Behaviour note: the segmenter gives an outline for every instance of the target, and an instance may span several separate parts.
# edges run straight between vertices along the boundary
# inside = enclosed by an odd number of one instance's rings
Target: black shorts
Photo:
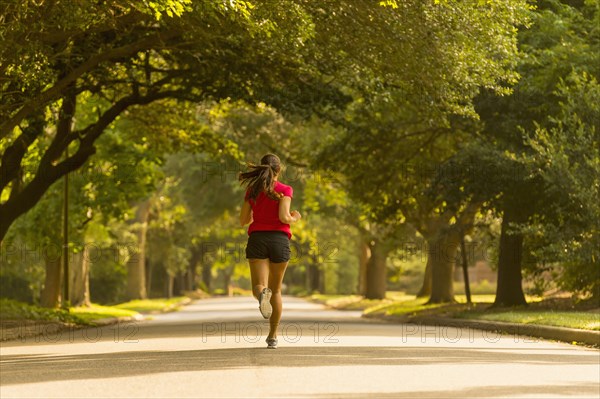
[[[246,259],[264,259],[268,258],[272,263],[282,263],[290,260],[290,241],[287,234],[281,231],[254,231],[249,236],[246,248]]]

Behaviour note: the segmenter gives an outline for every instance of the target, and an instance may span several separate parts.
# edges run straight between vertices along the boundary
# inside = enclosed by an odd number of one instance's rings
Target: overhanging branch
[[[158,43],[163,42],[177,35],[174,31],[146,37],[136,42],[113,49],[91,57],[87,60],[72,70],[48,89],[44,91],[23,105],[13,116],[8,118],[0,124],[0,138],[6,137],[12,130],[16,126],[25,118],[35,111],[40,109],[44,105],[59,98],[65,89],[76,81],[81,76],[103,62],[113,59],[125,57],[144,49],[151,48]]]
[[[3,239],[10,226],[17,218],[31,209],[54,182],[64,175],[81,167],[95,152],[94,142],[99,137],[109,124],[113,122],[122,112],[132,105],[144,105],[163,98],[176,97],[182,94],[182,90],[168,90],[166,91],[156,91],[145,95],[133,94],[118,101],[101,115],[98,121],[78,131],[72,132],[65,137],[59,138],[53,149],[53,155],[45,154],[33,179],[19,192],[0,205],[0,241]],[[55,154],[62,154],[64,150],[70,143],[79,138],[80,142],[79,148],[73,155],[57,164],[52,164],[56,159]]]

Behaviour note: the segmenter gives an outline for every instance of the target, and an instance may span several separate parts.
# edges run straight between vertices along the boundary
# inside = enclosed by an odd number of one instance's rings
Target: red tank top
[[[258,197],[254,200],[249,199],[249,192],[247,189],[245,196],[245,200],[249,202],[253,212],[253,220],[248,229],[248,235],[255,231],[280,231],[285,232],[290,239],[292,235],[290,225],[282,223],[279,219],[279,201],[271,199],[263,192],[259,193]],[[274,191],[282,194],[291,198],[293,197],[293,191],[292,187],[275,181]]]

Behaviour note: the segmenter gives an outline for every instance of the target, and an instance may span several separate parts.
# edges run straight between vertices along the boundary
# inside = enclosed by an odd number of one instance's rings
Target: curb
[[[369,318],[375,318],[404,323],[423,325],[442,326],[461,328],[468,328],[505,333],[516,335],[527,336],[571,343],[580,343],[600,347],[600,331],[575,329],[571,328],[531,324],[521,324],[493,321],[462,319],[443,317],[420,316],[408,317],[380,316],[366,316]]]

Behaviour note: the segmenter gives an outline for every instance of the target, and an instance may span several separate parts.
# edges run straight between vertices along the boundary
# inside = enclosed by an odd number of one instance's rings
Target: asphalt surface
[[[515,398],[600,397],[600,350],[481,330],[399,324],[361,319],[360,312],[328,310],[322,306],[291,297],[284,297],[284,311],[277,350],[268,350],[264,341],[268,332],[268,325],[258,312],[256,301],[249,297],[208,299],[194,302],[178,312],[153,316],[153,320],[123,323],[104,327],[44,333],[40,336],[0,343],[0,398],[162,397],[179,398],[245,397],[360,398]]]

